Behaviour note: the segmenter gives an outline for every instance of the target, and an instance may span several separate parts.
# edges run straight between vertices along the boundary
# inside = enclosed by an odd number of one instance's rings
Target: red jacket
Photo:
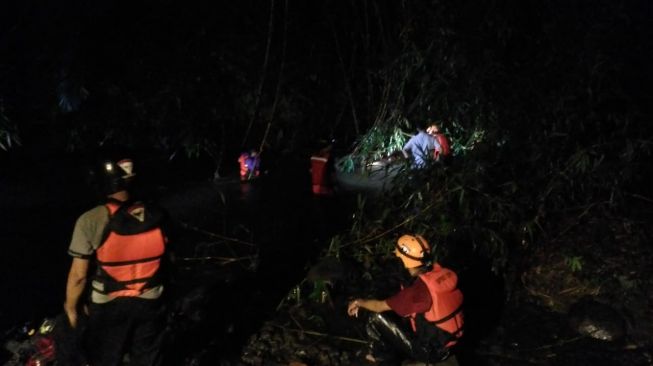
[[[435,152],[435,156],[434,156],[436,160],[441,156],[448,156],[450,153],[450,146],[449,142],[447,138],[444,134],[440,133],[437,133],[433,135],[437,140],[440,146],[440,151],[436,150]]]
[[[330,152],[321,152],[311,157],[311,166],[312,188],[313,194],[330,194],[333,192],[332,188],[330,164]]]

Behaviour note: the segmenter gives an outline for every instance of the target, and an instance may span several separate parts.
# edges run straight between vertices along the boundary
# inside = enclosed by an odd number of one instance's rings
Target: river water
[[[307,159],[294,158],[277,165],[253,184],[243,184],[229,177],[217,182],[210,181],[212,171],[201,165],[183,164],[185,169],[159,162],[146,162],[139,172],[148,198],[158,202],[168,211],[176,225],[175,246],[179,257],[175,282],[168,288],[172,296],[170,326],[175,336],[169,356],[170,364],[193,364],[189,360],[235,360],[246,341],[270,317],[293,286],[302,280],[332,236],[348,228],[356,195],[343,194],[331,199],[318,199],[311,194]],[[22,153],[0,156],[0,242],[3,246],[0,262],[0,335],[31,321],[35,322],[60,314],[70,260],[66,252],[74,223],[79,214],[96,204],[96,197],[85,181],[82,166],[84,157],[67,154],[42,155]],[[556,362],[562,359],[574,359],[575,364],[597,365],[597,357],[617,365],[645,365],[650,358],[641,350],[627,351],[618,344],[615,349],[582,339],[563,345],[571,350],[556,348],[556,358],[546,347],[563,339],[575,339],[573,335],[566,334],[566,319],[541,309],[504,307],[503,283],[499,277],[493,276],[487,262],[469,253],[461,253],[461,287],[465,289],[467,322],[466,345],[458,360],[467,365],[565,364]],[[241,258],[225,264],[225,258]],[[0,352],[0,362],[8,356]]]
[[[173,320],[179,335],[177,357],[205,351],[207,344],[221,343],[219,347],[210,347],[218,357],[233,357],[245,340],[271,314],[290,288],[303,278],[310,264],[327,244],[329,237],[346,226],[353,196],[344,195],[325,200],[311,196],[307,162],[290,159],[254,182],[243,184],[229,177],[216,182],[209,180],[210,170],[190,164],[185,169],[145,166],[140,174],[149,178],[141,180],[140,190],[167,210],[174,224],[174,238],[178,261],[175,283],[169,287],[175,298],[170,305],[177,311],[177,318]],[[70,260],[66,252],[76,218],[96,203],[96,196],[86,183],[82,168],[84,157],[67,154],[44,157],[23,153],[1,159],[0,202],[3,208],[0,241],[3,245],[3,254],[0,258],[0,290],[3,300],[0,304],[0,329],[4,332],[23,324],[59,314],[64,300],[66,278]],[[241,258],[225,264],[228,258]]]

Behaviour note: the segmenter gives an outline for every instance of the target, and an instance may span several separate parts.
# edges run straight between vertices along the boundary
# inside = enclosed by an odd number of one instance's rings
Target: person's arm
[[[408,159],[410,157],[410,153],[409,152],[411,148],[410,144],[410,140],[409,143],[408,143],[404,146],[402,150],[401,150],[404,157],[404,158]]]
[[[358,316],[358,312],[359,308],[363,308],[369,311],[373,312],[378,313],[386,311],[391,310],[390,306],[388,304],[385,300],[369,299],[355,299],[349,303],[348,310],[348,314],[351,316]]]
[[[78,314],[78,304],[85,287],[89,265],[89,260],[80,258],[73,258],[67,281],[66,292],[66,299],[64,305],[64,309],[70,323],[71,327],[75,328],[77,324]]]
[[[433,137],[433,141],[434,149],[437,153],[434,155],[437,156],[442,153],[442,149],[441,145],[436,137]]]
[[[413,149],[413,145],[415,144],[415,136],[413,136],[405,143],[402,149],[402,151],[404,158],[409,158],[412,154],[411,150]]]

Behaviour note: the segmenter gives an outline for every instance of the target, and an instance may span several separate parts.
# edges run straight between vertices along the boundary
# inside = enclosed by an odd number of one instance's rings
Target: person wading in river
[[[256,150],[252,149],[248,152],[244,152],[239,156],[238,161],[240,168],[239,172],[241,181],[248,181],[254,179],[258,177],[260,173],[259,171],[260,159],[259,153]]]
[[[431,363],[442,361],[448,357],[451,347],[455,345],[461,336],[464,321],[462,309],[463,295],[457,287],[457,277],[454,272],[432,262],[429,243],[420,235],[404,235],[399,238],[396,244],[395,253],[414,280],[412,284],[385,300],[371,299],[355,299],[349,303],[347,311],[350,316],[358,316],[360,307],[372,312],[367,323],[367,333],[371,341],[367,361],[391,365],[401,364],[401,360],[409,359],[420,362]],[[409,319],[409,324],[395,322],[383,313],[390,311]]]
[[[311,167],[310,169],[312,185],[312,192],[316,195],[332,195],[334,192],[335,170],[332,154],[333,147],[332,143],[322,142],[320,145],[320,149],[310,157]]]
[[[163,289],[161,269],[167,245],[167,239],[161,228],[163,213],[153,207],[131,201],[128,188],[134,176],[133,164],[130,159],[104,161],[96,175],[107,199],[105,204],[97,206],[81,215],[76,222],[68,252],[73,258],[67,282],[64,309],[71,326],[76,329],[81,315],[88,312],[87,327],[82,341],[91,366],[121,365],[125,351],[129,354],[130,365],[161,365],[161,346],[163,334],[165,313],[161,298]],[[85,293],[90,294],[89,305],[85,305],[83,299]]]

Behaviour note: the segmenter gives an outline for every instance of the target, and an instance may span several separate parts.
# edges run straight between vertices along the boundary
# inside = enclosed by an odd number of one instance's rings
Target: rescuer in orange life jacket
[[[164,289],[162,279],[162,268],[167,250],[167,239],[161,228],[164,213],[152,206],[132,201],[128,189],[135,175],[131,159],[104,161],[95,174],[107,199],[105,204],[97,206],[81,215],[76,222],[68,252],[73,258],[67,281],[64,310],[72,328],[77,328],[82,314],[88,313],[87,327],[81,343],[86,352],[91,365],[121,365],[125,351],[129,353],[131,365],[161,365],[161,345],[165,323],[165,308],[161,299]],[[90,298],[86,307],[84,298],[87,293]]]
[[[412,285],[404,288],[394,295],[384,300],[370,299],[355,299],[348,304],[348,312],[349,316],[357,316],[360,308],[373,312],[368,319],[367,332],[371,340],[369,352],[366,357],[367,361],[388,364],[400,364],[396,357],[429,363],[439,362],[447,358],[451,347],[455,345],[463,333],[463,314],[462,310],[463,296],[457,285],[457,275],[452,271],[432,262],[429,243],[420,235],[404,235],[397,240],[395,252],[396,256],[400,258],[410,275],[415,279]],[[410,322],[409,326],[394,321],[381,313],[393,310],[399,316],[408,318]]]

